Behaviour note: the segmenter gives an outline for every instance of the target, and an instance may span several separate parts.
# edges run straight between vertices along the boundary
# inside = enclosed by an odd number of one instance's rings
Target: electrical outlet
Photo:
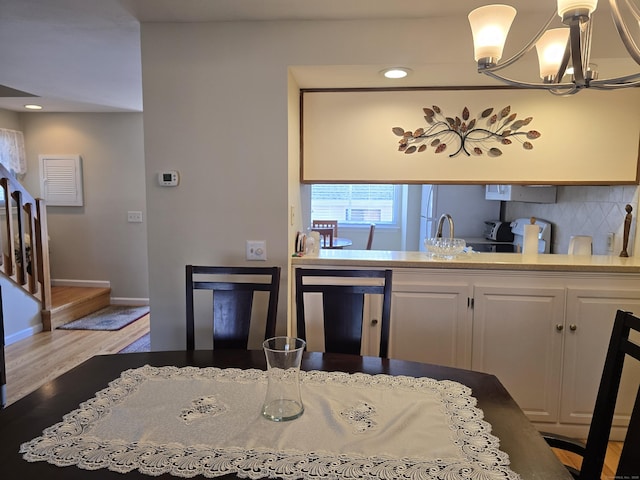
[[[263,261],[267,261],[266,241],[262,240],[247,240],[246,245],[246,260],[251,261],[257,261],[255,260]]]
[[[143,221],[143,215],[142,211],[128,211],[128,217],[127,215],[128,223],[142,223]]]

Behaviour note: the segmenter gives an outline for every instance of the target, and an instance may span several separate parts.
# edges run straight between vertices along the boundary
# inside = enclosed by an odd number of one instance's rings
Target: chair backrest
[[[616,402],[625,359],[630,357],[640,362],[640,345],[629,338],[632,331],[636,335],[640,334],[640,319],[631,313],[618,310],[616,316],[594,409],[592,422],[589,430],[584,457],[580,471],[580,479],[593,479],[600,478],[613,419]],[[636,478],[640,472],[640,388],[637,394],[628,429],[621,454],[616,478]],[[640,385],[640,378],[635,378],[634,390]]]
[[[194,290],[208,290],[212,291],[213,337],[213,348],[247,349],[248,345],[253,306],[254,292],[269,292],[269,297],[265,325],[264,339],[275,336],[276,328],[277,308],[281,269],[280,267],[242,267],[198,266],[186,265],[186,324],[187,350],[195,350]],[[257,277],[263,277],[260,282]]]
[[[321,240],[321,246],[325,248],[333,248],[334,230],[331,228],[323,228],[317,227],[319,228],[313,228],[312,231],[316,231],[319,235]]]
[[[1,287],[0,290],[0,337],[2,341],[2,347],[0,350],[0,408],[5,408],[7,399],[6,388],[6,372],[5,353],[4,326],[3,309]]]
[[[382,309],[380,323],[380,337],[379,356],[384,358],[388,356],[389,333],[391,305],[392,270],[338,269],[318,269],[296,268],[295,272],[297,336],[306,340],[305,301],[305,293],[320,293],[322,297],[322,313],[325,352],[361,354],[363,319],[365,304],[365,295],[380,295],[382,299]]]
[[[376,225],[375,224],[371,224],[370,226],[368,238],[366,246],[366,250],[371,250],[374,234],[375,229]]]
[[[329,228],[333,229],[333,236],[336,237],[338,236],[338,221],[336,220],[312,220],[312,229],[323,228]]]

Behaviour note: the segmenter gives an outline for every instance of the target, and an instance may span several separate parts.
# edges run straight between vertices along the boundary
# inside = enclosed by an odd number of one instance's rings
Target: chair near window
[[[333,230],[333,236],[338,237],[338,220],[312,220],[312,230],[329,228]]]
[[[372,244],[376,225],[372,223],[370,226],[367,243],[366,246],[366,250],[371,250],[372,248]]]
[[[334,244],[334,230],[331,228],[312,228],[312,231],[318,232],[321,242],[321,247],[326,248],[333,248]]]
[[[213,334],[213,349],[247,349],[253,309],[254,297],[255,292],[268,292],[269,296],[265,322],[264,338],[274,337],[276,332],[277,307],[281,272],[281,267],[242,267],[200,266],[186,265],[186,326],[187,350],[195,350],[194,290],[208,290],[212,292]]]
[[[365,311],[365,295],[379,295],[382,299],[382,308],[380,320],[376,319],[370,320],[373,325],[380,324],[380,333],[379,356],[385,359],[388,355],[392,280],[392,270],[338,269],[318,269],[296,268],[295,273],[296,316],[297,336],[307,340],[307,321],[305,295],[319,293],[322,297],[322,317],[325,352],[337,353],[360,354],[361,350],[363,322]]]
[[[618,310],[616,316],[594,409],[587,441],[584,445],[570,438],[549,434],[543,434],[550,446],[578,454],[583,457],[582,464],[579,471],[570,466],[567,467],[575,479],[584,480],[600,479],[613,420],[615,407],[625,359],[630,357],[640,362],[640,344],[630,340],[630,333],[640,334],[640,319],[631,313]],[[623,446],[615,478],[625,479],[637,478],[640,471],[640,378],[634,378],[633,389],[638,391],[632,411],[627,433]]]

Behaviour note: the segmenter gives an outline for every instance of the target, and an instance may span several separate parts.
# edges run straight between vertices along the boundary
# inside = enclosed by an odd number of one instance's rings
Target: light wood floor
[[[118,331],[58,330],[43,332],[8,346],[5,350],[7,371],[7,389],[8,405],[33,391],[48,381],[60,375],[94,355],[116,353],[147,333],[149,329],[149,314],[141,319]],[[619,459],[622,442],[610,442],[603,472],[602,480],[612,480]],[[579,467],[579,458],[571,454],[555,452],[564,463]]]
[[[37,388],[95,355],[116,353],[149,332],[150,318],[146,316],[117,331],[63,330],[56,329],[39,333],[5,347],[7,386],[7,401],[8,405],[23,397]]]
[[[622,442],[609,442],[607,453],[605,459],[605,463],[602,472],[601,480],[614,480],[615,476],[615,472],[617,468],[622,448]],[[573,453],[560,451],[553,449],[557,456],[565,465],[569,465],[575,468],[580,469],[581,458]]]

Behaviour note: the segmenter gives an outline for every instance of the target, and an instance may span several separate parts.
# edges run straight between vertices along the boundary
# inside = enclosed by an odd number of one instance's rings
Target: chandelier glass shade
[[[593,24],[592,15],[597,6],[597,0],[557,0],[557,7],[549,19],[532,39],[519,51],[508,59],[501,61],[504,47],[509,30],[517,12],[509,5],[487,5],[471,11],[468,17],[474,39],[474,57],[477,62],[479,72],[513,86],[536,89],[544,89],[559,95],[575,94],[585,88],[612,89],[640,86],[640,72],[613,78],[600,79],[594,65],[590,63],[592,31]],[[640,50],[631,33],[640,29],[640,10],[633,0],[609,0],[612,18],[618,34],[630,57],[640,66]],[[514,64],[535,47],[537,52],[541,82],[521,81],[505,77],[497,72]],[[558,15],[564,25],[560,28],[549,28],[556,19]],[[629,19],[633,19],[634,30],[629,28]],[[622,8],[628,20],[623,17]]]

